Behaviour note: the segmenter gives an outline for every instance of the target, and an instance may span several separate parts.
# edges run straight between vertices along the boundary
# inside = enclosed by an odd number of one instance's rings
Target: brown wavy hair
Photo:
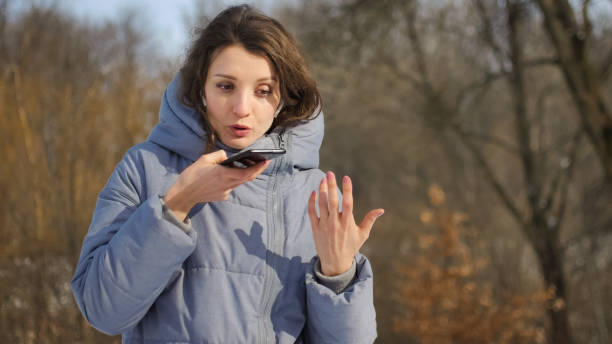
[[[196,37],[189,50],[184,64],[181,69],[181,77],[180,100],[186,105],[195,109],[203,115],[205,128],[208,134],[207,141],[207,152],[214,150],[215,134],[208,120],[206,109],[202,100],[204,86],[210,65],[213,59],[220,50],[230,45],[239,44],[251,53],[265,58],[270,62],[279,81],[280,97],[285,106],[273,122],[271,129],[280,126],[290,127],[301,121],[314,119],[320,112],[321,99],[313,78],[293,36],[276,20],[247,5],[231,6],[221,12],[204,29],[197,29]]]

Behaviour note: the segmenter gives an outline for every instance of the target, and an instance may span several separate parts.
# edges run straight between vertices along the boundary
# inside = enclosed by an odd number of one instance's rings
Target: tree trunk
[[[551,214],[540,206],[540,200],[544,198],[542,184],[536,176],[544,174],[536,162],[536,152],[533,151],[530,136],[530,125],[527,110],[527,92],[523,72],[523,59],[522,42],[519,27],[521,23],[523,8],[523,3],[506,0],[509,32],[510,59],[512,67],[509,80],[509,85],[512,92],[515,117],[516,136],[520,154],[520,159],[524,175],[524,187],[527,192],[527,204],[532,215],[526,219],[523,226],[527,237],[531,242],[536,252],[546,287],[554,287],[556,292],[555,299],[547,310],[551,322],[550,335],[551,344],[572,344],[573,340],[569,324],[566,297],[566,290],[562,265],[562,251],[558,244],[559,224],[550,227],[546,220]],[[561,218],[562,212],[554,216]]]
[[[547,310],[551,323],[550,335],[549,342],[556,344],[573,344],[574,342],[569,320],[569,315],[567,309],[567,294],[566,285],[564,277],[561,249],[555,245],[556,240],[553,238],[546,238],[551,233],[556,233],[559,228],[550,228],[544,223],[534,227],[534,236],[536,239],[534,246],[543,277],[547,287],[552,287],[555,291],[555,298],[551,302]]]

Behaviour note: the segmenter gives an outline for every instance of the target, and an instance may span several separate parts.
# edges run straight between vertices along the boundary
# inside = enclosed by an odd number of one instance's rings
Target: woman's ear
[[[206,100],[204,96],[202,96],[202,102],[205,108],[207,105],[207,104]]]
[[[281,100],[274,115],[274,119],[275,118],[279,115],[282,110],[284,106],[284,102]]]

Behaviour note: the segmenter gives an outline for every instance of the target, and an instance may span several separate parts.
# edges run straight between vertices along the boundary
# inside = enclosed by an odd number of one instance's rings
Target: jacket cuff
[[[350,268],[345,272],[339,275],[333,276],[325,276],[322,272],[321,263],[318,258],[314,266],[314,271],[316,278],[318,282],[335,292],[336,294],[340,294],[352,283],[356,276],[356,262],[354,258]]]
[[[163,196],[160,196],[159,198],[162,208],[162,217],[166,220],[174,224],[186,233],[190,232],[192,229],[191,224],[191,220],[187,217],[184,221],[180,221],[176,216],[165,204],[163,200]]]
[[[308,319],[306,323],[306,333],[310,343],[336,343],[369,344],[373,343],[376,337],[376,314],[373,302],[373,273],[369,262],[366,257],[359,253],[355,256],[357,277],[342,293],[337,294],[317,281],[315,274],[310,272],[306,274],[306,308],[308,312]],[[317,260],[312,260],[314,266]]]

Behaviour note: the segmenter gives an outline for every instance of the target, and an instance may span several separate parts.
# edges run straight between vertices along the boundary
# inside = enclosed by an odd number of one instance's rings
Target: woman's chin
[[[221,142],[225,145],[231,148],[240,150],[245,148],[252,144],[255,140],[251,138],[247,137],[234,137],[232,138],[220,138]]]

